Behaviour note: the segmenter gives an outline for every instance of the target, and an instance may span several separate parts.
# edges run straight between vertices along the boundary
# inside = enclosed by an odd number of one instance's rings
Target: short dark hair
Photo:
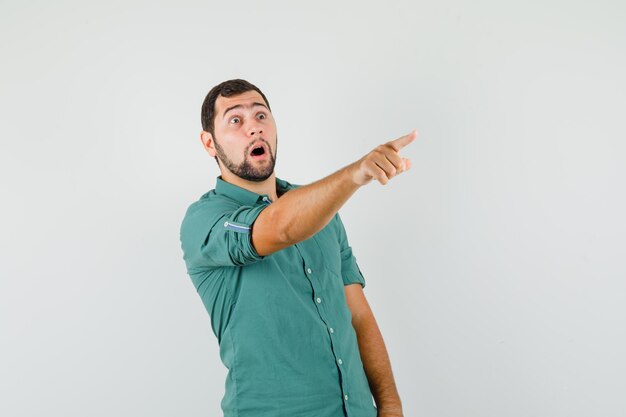
[[[245,80],[241,79],[232,79],[221,83],[212,88],[207,95],[203,103],[201,113],[201,121],[203,130],[209,132],[213,137],[214,134],[215,102],[219,96],[229,97],[244,93],[253,90],[258,92],[262,97],[267,105],[268,109],[271,110],[268,100],[259,88]]]

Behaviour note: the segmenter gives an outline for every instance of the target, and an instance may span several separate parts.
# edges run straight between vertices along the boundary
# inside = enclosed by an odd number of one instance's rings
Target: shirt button
[[[348,398],[348,395],[346,395],[348,394],[344,395],[344,398],[347,402]]]
[[[227,227],[229,223],[228,222],[227,220],[224,224],[224,227]]]
[[[332,328],[333,327],[329,328],[329,330],[331,334],[334,333],[334,329]]]
[[[337,361],[340,366],[342,364],[342,360],[340,359],[337,360]]]
[[[321,301],[321,298],[317,297],[319,298],[316,298],[316,301],[318,304],[321,303],[322,299]]]
[[[311,268],[307,268],[307,271],[310,275],[312,272]]]

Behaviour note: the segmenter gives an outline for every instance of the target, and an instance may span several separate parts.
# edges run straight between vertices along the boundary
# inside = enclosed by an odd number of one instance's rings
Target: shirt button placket
[[[313,271],[311,267],[306,267],[306,272],[309,276],[313,274]],[[318,305],[322,303],[322,299],[321,297],[317,297],[316,296],[315,301]],[[343,362],[341,358],[337,358],[337,363],[340,367],[343,363]],[[334,333],[334,329],[333,328],[329,326],[329,331],[332,335]],[[344,401],[346,401],[347,403],[348,397],[347,393],[343,397]],[[344,382],[345,380],[345,376],[341,370],[339,371],[343,374]],[[345,392],[345,384],[344,387],[343,391]]]

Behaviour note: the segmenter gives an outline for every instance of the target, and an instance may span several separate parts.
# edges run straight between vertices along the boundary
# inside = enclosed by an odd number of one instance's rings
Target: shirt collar
[[[220,194],[235,200],[244,205],[254,205],[261,199],[267,198],[269,202],[269,196],[266,194],[258,194],[223,180],[221,176],[216,177],[216,183],[215,190],[216,194]],[[296,187],[288,182],[276,177],[276,185],[278,194],[282,194],[291,189]]]

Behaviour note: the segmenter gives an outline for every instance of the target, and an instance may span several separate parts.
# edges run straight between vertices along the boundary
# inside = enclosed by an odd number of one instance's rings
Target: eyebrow
[[[254,103],[245,106],[240,104],[227,108],[224,112],[222,118],[224,118],[228,112],[234,109],[243,107],[247,108],[251,108],[257,106],[261,106],[265,108],[269,111],[269,110],[266,105],[263,104],[258,102],[254,102]]]

